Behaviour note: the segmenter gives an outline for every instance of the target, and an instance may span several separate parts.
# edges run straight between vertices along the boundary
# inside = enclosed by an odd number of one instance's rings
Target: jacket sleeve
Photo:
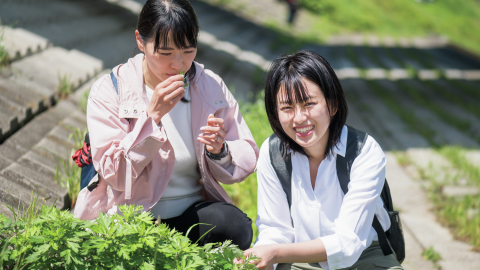
[[[336,269],[349,267],[355,263],[366,248],[368,236],[375,232],[372,226],[373,219],[376,212],[383,211],[383,206],[380,196],[385,180],[385,172],[386,158],[380,146],[369,136],[361,152],[352,165],[351,174],[351,180],[349,184],[349,190],[344,197],[338,218],[334,220],[335,226],[335,233],[324,237],[320,237],[325,246],[329,268],[333,270]],[[388,229],[390,225],[389,221],[381,219],[381,214],[378,218],[384,229]]]
[[[125,192],[125,199],[130,199],[131,189],[134,181],[151,161],[154,155],[158,153],[160,148],[167,139],[163,126],[157,126],[151,117],[147,117],[146,112],[142,112],[136,121],[133,130],[129,130],[130,126],[126,119],[119,118],[119,96],[117,95],[109,76],[105,75],[94,84],[91,90],[87,105],[87,123],[90,136],[92,159],[95,168],[101,177],[115,190]]]
[[[286,195],[283,189],[274,169],[270,162],[269,151],[269,138],[263,144],[260,151],[260,156],[257,167],[257,182],[258,186],[257,193],[258,214],[256,223],[259,233],[255,246],[270,244],[293,243],[295,238],[295,233],[292,225],[292,221]]]
[[[205,157],[211,174],[218,182],[225,184],[231,184],[243,181],[252,173],[254,172],[258,158],[259,150],[249,129],[240,112],[239,106],[227,88],[223,81],[221,81],[220,85],[226,96],[227,100],[230,100],[227,106],[219,110],[215,113],[215,117],[222,118],[225,124],[225,129],[227,134],[225,140],[228,145],[234,167],[233,174],[229,172],[223,167],[214,161],[207,157]]]

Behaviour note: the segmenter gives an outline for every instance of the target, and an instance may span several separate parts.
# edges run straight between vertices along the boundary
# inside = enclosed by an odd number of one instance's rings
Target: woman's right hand
[[[162,117],[171,110],[184,95],[184,90],[185,90],[183,81],[184,77],[183,75],[176,75],[170,77],[166,80],[160,83],[155,87],[153,95],[147,108],[147,116],[151,117],[155,121],[158,126]]]

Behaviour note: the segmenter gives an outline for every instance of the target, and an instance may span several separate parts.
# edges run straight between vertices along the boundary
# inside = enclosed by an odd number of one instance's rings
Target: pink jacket
[[[115,67],[113,71],[118,81],[119,91],[117,95],[110,76],[105,75],[92,86],[87,104],[87,122],[89,130],[93,164],[99,175],[100,179],[98,187],[91,192],[85,188],[79,194],[74,212],[76,217],[86,220],[96,218],[99,212],[114,213],[118,211],[118,205],[127,204],[143,205],[145,211],[149,210],[159,201],[169,181],[175,160],[173,149],[162,126],[158,127],[152,119],[146,115],[148,100],[144,88],[142,64],[144,54],[139,54],[125,64]],[[224,119],[227,133],[226,138],[235,168],[232,175],[218,164],[206,157],[204,145],[194,139],[196,154],[208,201],[232,201],[219,183],[231,184],[243,181],[255,169],[259,151],[249,129],[240,113],[238,104],[220,77],[209,70],[203,68],[201,64],[195,63],[197,72],[194,80],[190,82],[192,131],[195,139],[198,135],[201,127],[206,125],[208,115],[212,113],[216,116]]]

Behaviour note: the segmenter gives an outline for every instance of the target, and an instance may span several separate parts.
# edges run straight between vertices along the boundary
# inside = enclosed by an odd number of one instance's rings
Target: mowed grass
[[[255,223],[257,215],[257,182],[256,171],[244,181],[240,183],[231,185],[222,185],[232,199],[234,204],[247,214],[252,220],[252,226],[254,234],[253,241],[257,238],[258,232]],[[253,103],[242,104],[240,107],[244,118],[255,140],[255,141],[259,148],[261,145],[272,133],[268,120],[265,109],[263,98],[259,98],[257,102]]]
[[[415,1],[395,0],[371,0],[367,1],[361,0],[304,0],[304,2],[314,2],[314,5],[308,5],[311,11],[312,23],[309,29],[304,29],[303,35],[313,36],[319,34],[326,37],[337,34],[346,33],[353,33],[372,34],[380,36],[389,36],[397,38],[404,37],[422,36],[433,34],[446,36],[451,41],[475,52],[480,53],[480,9],[480,2],[476,0],[439,0],[426,3],[420,3]]]
[[[480,54],[480,4],[479,0],[440,0],[419,2],[410,0],[302,0],[304,12],[297,13],[299,17],[293,27],[287,24],[283,15],[272,18],[250,18],[257,21],[263,21],[265,26],[302,39],[306,41],[324,41],[333,35],[358,33],[366,35],[373,35],[381,37],[408,38],[419,36],[438,35],[445,36],[452,42],[470,50]],[[258,0],[202,0],[207,2],[224,6],[232,10],[237,10],[241,13],[245,6],[252,8]],[[247,17],[259,16],[265,12],[259,10],[253,13],[258,15],[242,14]],[[276,0],[264,1],[266,5],[274,5]]]

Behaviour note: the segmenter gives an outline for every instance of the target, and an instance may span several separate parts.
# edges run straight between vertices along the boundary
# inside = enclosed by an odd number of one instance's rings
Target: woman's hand
[[[207,122],[207,126],[200,127],[200,129],[203,133],[199,134],[197,140],[202,143],[206,144],[206,150],[213,154],[220,154],[222,150],[223,143],[225,142],[226,133],[224,124],[224,120],[221,118],[215,118],[213,114],[209,114]]]
[[[171,110],[184,95],[184,81],[183,83],[184,75],[176,75],[170,77],[166,80],[160,83],[155,87],[153,95],[147,108],[147,116],[151,117],[155,121],[158,126],[162,117]]]
[[[273,268],[273,266],[276,262],[276,248],[279,246],[276,244],[273,244],[269,245],[264,245],[258,246],[248,249],[244,251],[244,257],[248,257],[250,254],[260,258],[260,259],[250,261],[250,263],[255,264],[258,269],[263,270],[269,270]],[[243,259],[241,260],[236,259],[235,258],[234,263],[240,264],[238,263],[243,263]]]

